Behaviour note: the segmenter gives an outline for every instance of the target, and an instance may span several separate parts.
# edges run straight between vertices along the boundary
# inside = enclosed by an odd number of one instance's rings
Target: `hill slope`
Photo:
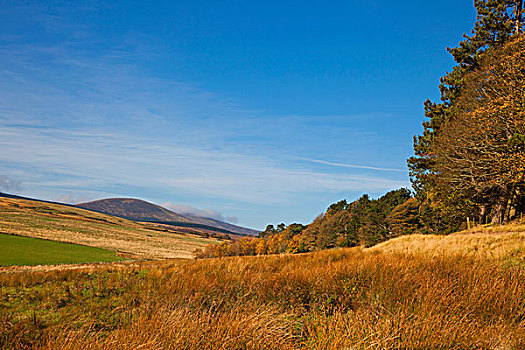
[[[177,258],[191,258],[193,250],[203,247],[210,243],[216,242],[216,240],[203,238],[196,235],[186,234],[163,228],[158,228],[124,219],[73,207],[58,204],[24,199],[0,197],[0,233],[13,234],[21,236],[40,238],[63,242],[67,242],[112,250],[125,257],[142,259]]]
[[[243,235],[256,235],[259,231],[254,230],[234,225],[217,220],[209,218],[197,216],[183,216],[165,208],[142,200],[130,198],[110,198],[84,203],[77,204],[78,207],[124,218],[135,221],[163,223],[183,227],[190,227],[223,233],[229,233]]]

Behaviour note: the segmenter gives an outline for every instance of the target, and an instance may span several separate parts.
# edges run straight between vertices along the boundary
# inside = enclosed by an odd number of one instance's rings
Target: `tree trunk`
[[[485,223],[487,214],[487,206],[488,205],[484,204],[480,206],[479,220],[480,224],[481,224]]]
[[[505,210],[505,214],[503,220],[504,223],[508,223],[511,219],[512,215],[512,212],[514,208],[515,203],[514,200],[515,196],[516,184],[513,184],[510,188],[510,189],[507,187],[505,192],[507,193],[507,201]]]
[[[502,223],[505,210],[505,205],[503,204],[497,204],[495,208],[493,214],[491,222],[491,224],[498,224]]]
[[[515,6],[515,34],[518,35],[520,34],[521,30],[522,19],[523,5],[523,0],[517,0]]]
[[[505,216],[507,212],[507,209],[509,201],[509,191],[508,187],[500,186],[500,194],[493,211],[492,216],[491,224],[500,224],[504,222]]]
[[[512,209],[512,197],[510,197],[507,201],[507,203],[505,207],[505,210],[503,219],[503,223],[507,223],[510,221]]]

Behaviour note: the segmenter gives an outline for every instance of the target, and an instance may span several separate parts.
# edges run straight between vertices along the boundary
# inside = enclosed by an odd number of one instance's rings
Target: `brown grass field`
[[[132,221],[67,206],[28,200],[1,198],[0,199],[0,233],[31,237],[78,244],[106,249],[118,252],[122,257],[137,259],[191,258],[193,250],[204,247],[208,244],[217,241],[212,239],[205,239],[197,235],[181,233],[163,228],[157,228],[151,225],[137,223]]]
[[[481,226],[449,235],[425,235],[417,234],[404,236],[381,243],[369,249],[371,252],[385,252],[401,254],[419,254],[433,257],[450,254],[489,259],[496,259],[508,261],[520,261],[525,258],[525,223],[522,221],[505,225]]]
[[[525,266],[523,237],[521,233],[495,234],[488,232],[464,233],[448,236],[403,236],[370,249],[352,248],[297,255],[122,263],[50,271],[0,272],[0,348],[7,349],[469,349],[525,349]]]

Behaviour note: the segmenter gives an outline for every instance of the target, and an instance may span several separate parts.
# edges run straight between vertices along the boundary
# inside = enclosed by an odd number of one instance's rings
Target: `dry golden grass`
[[[506,257],[489,259],[473,254],[427,254],[430,250],[390,252],[354,248],[299,255],[252,257],[237,257],[191,261],[160,261],[117,266],[106,265],[96,269],[0,274],[0,348],[39,349],[375,349],[525,349],[525,272],[520,264],[508,265]],[[420,238],[411,236],[413,245]]]
[[[72,207],[27,200],[4,198],[0,198],[0,233],[5,233],[79,244],[107,249],[119,252],[122,256],[137,259],[184,258],[191,258],[193,250],[204,247],[208,244],[216,241],[212,239],[205,239],[196,235],[179,233],[172,231],[156,229],[152,226]]]
[[[372,252],[383,252],[405,254],[421,254],[427,256],[456,255],[461,255],[489,259],[512,259],[525,257],[525,225],[520,223],[514,223],[507,225],[490,226],[484,227],[480,226],[467,231],[463,231],[449,235],[419,235],[421,234],[402,236],[379,244],[369,249]]]
[[[525,237],[517,223],[507,229],[503,227],[478,229],[447,236],[415,235],[398,238],[368,249],[352,248],[297,255],[243,257],[197,260],[171,260],[92,265],[78,268],[41,270],[0,270],[0,349],[281,349],[430,349],[463,349],[512,350],[525,349]],[[131,222],[133,230],[148,230],[140,225]]]

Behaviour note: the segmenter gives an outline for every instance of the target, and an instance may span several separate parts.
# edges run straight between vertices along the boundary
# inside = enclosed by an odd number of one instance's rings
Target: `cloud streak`
[[[75,131],[9,127],[0,128],[0,146],[5,152],[2,160],[23,168],[31,166],[41,169],[25,181],[33,186],[54,187],[70,190],[77,188],[109,188],[117,184],[164,189],[173,194],[197,194],[250,203],[278,203],[287,200],[291,195],[306,192],[328,192],[354,191],[366,188],[373,191],[381,191],[400,185],[401,181],[374,176],[343,174],[334,174],[286,167],[273,160],[236,153],[169,144],[128,134],[116,134],[108,135],[95,131]]]
[[[299,160],[303,160],[308,162],[320,164],[333,166],[337,167],[357,169],[362,169],[379,171],[388,172],[401,172],[406,173],[407,169],[400,169],[386,168],[369,166],[349,164],[334,162],[316,159],[300,158],[296,158]]]
[[[266,127],[261,127],[262,117],[257,112],[242,110],[235,102],[189,85],[144,76],[112,57],[93,59],[68,55],[67,49],[60,47],[51,49],[38,46],[16,48],[14,57],[7,52],[2,52],[13,60],[39,52],[52,55],[51,62],[37,68],[31,59],[21,60],[17,71],[10,71],[0,83],[1,90],[8,95],[0,102],[0,146],[4,151],[0,161],[19,169],[32,168],[38,170],[26,179],[31,186],[68,191],[97,189],[102,193],[112,193],[126,186],[154,189],[175,195],[210,197],[247,203],[268,204],[290,203],[303,193],[372,191],[379,192],[407,183],[397,177],[385,177],[362,173],[333,173],[329,171],[315,171],[293,160],[294,147],[287,140],[287,133],[293,132],[303,138],[302,145],[309,145],[315,140],[316,148],[324,142],[321,135],[330,132],[329,123],[317,130],[308,123],[328,118],[320,116],[303,117],[297,116],[272,117]],[[353,165],[294,157],[312,163],[363,170],[400,171],[392,169]],[[360,144],[371,138],[370,133],[351,131],[339,126],[337,132],[351,132]],[[35,80],[28,79],[28,73],[36,70],[43,78]],[[49,81],[44,78],[52,69],[55,76]],[[75,79],[74,86],[67,76],[71,70]],[[77,68],[90,70],[81,75]],[[288,143],[274,145],[275,140]],[[345,117],[335,116],[340,121]]]

